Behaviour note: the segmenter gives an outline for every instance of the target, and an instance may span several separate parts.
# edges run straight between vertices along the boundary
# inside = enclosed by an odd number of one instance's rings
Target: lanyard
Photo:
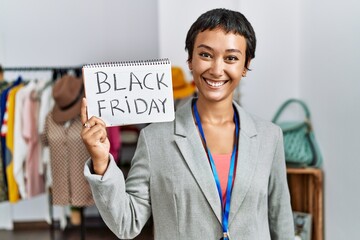
[[[234,108],[234,117],[236,133],[236,139],[232,153],[228,178],[226,193],[226,200],[225,205],[222,216],[223,239],[228,240],[228,221],[230,208],[230,204],[232,189],[235,166],[236,157],[238,140],[239,130],[239,124],[238,117]],[[195,101],[193,105],[195,117],[202,138],[205,144],[206,149],[216,184],[221,203],[221,206],[223,206],[223,202],[222,193],[220,182],[216,169],[215,163],[208,147],[207,146],[204,131],[203,131],[199,115],[196,104]]]

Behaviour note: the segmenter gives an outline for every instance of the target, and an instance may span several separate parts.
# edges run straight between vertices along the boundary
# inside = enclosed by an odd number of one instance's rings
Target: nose
[[[219,77],[223,75],[224,71],[224,62],[220,58],[218,59],[214,59],[214,61],[212,61],[211,68],[210,66],[209,73],[215,77]]]

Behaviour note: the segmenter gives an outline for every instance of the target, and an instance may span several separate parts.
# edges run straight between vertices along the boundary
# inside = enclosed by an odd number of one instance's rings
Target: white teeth
[[[210,81],[206,79],[205,78],[206,83],[213,87],[219,87],[225,84],[225,81],[216,82]]]

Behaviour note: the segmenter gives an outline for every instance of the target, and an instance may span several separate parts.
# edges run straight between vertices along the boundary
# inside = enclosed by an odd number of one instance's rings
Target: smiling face
[[[189,67],[193,74],[194,81],[198,89],[199,100],[201,99],[215,103],[224,100],[232,101],[233,93],[239,83],[242,76],[245,76],[247,69],[245,68],[246,42],[245,38],[239,34],[235,34],[231,32],[227,33],[223,30],[218,28],[213,30],[206,30],[198,34],[195,40],[191,61],[189,61]]]

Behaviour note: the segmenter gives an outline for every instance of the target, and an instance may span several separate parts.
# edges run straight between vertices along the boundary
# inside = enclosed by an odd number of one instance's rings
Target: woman
[[[85,174],[91,186],[96,204],[104,220],[112,231],[120,238],[132,238],[137,235],[152,214],[153,218],[155,239],[232,239],[252,239],[256,240],[277,239],[294,239],[292,214],[286,176],[282,135],[281,130],[273,124],[250,115],[233,101],[233,94],[241,78],[246,75],[251,60],[254,56],[256,43],[255,34],[250,24],[241,13],[224,9],[214,9],[201,15],[190,28],[186,40],[186,49],[188,53],[188,64],[198,91],[198,98],[190,101],[177,110],[175,120],[171,122],[151,124],[142,130],[138,140],[138,144],[126,182],[122,174],[109,153],[109,145],[103,120],[93,117],[87,120],[86,111],[86,99],[83,100],[82,113],[83,128],[82,137],[92,157],[85,166]]]

